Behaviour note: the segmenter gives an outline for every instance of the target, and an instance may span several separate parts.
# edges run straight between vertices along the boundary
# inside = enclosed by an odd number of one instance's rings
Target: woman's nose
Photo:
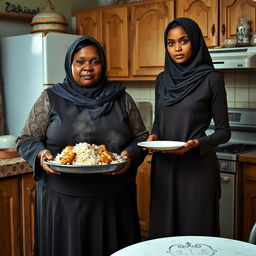
[[[88,61],[87,60],[84,64],[83,69],[86,70],[92,70],[93,69],[91,63]]]
[[[177,51],[183,50],[182,49],[182,48],[180,44],[181,43],[176,43],[174,46],[174,50]]]

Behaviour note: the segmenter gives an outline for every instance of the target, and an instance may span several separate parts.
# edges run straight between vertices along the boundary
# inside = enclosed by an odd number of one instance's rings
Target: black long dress
[[[156,98],[156,118],[153,126],[152,133],[158,135],[160,140],[187,141],[190,139],[196,139],[200,141],[200,146],[181,155],[157,153],[153,154],[151,181],[151,207],[150,234],[151,238],[180,235],[204,235],[217,236],[219,233],[219,222],[218,218],[219,200],[221,195],[220,186],[220,178],[219,167],[215,151],[215,147],[219,144],[226,142],[230,137],[230,131],[228,122],[226,96],[223,79],[219,73],[212,72],[207,75],[202,83],[194,91],[177,103],[171,106],[165,106],[163,100],[158,94],[159,88],[163,83],[163,72],[157,77]],[[215,133],[207,137],[205,133],[210,123],[212,117],[215,123]]]
[[[140,241],[140,234],[136,200],[136,186],[135,182],[136,170],[145,157],[145,152],[137,146],[137,142],[145,140],[148,134],[134,103],[129,95],[125,94],[124,102],[116,100],[111,112],[95,120],[88,117],[88,113],[82,108],[63,98],[56,96],[53,92],[45,90],[35,104],[28,118],[18,142],[18,152],[34,167],[34,175],[36,182],[35,239],[35,255],[40,256],[108,256],[112,253],[126,246]],[[53,175],[45,173],[36,160],[37,153],[43,148],[47,148],[55,155],[60,152],[67,145],[74,145],[80,142],[94,143],[100,145],[104,143],[109,151],[119,153],[125,149],[132,154],[132,163],[130,168],[125,174],[119,175],[85,174],[69,174]]]

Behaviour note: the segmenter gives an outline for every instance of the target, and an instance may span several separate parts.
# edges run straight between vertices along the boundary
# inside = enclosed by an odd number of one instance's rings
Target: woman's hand
[[[158,136],[154,134],[152,134],[148,136],[147,141],[155,141],[159,140]],[[143,150],[149,150],[150,153],[156,152],[160,152],[157,150],[150,149],[150,150],[147,148],[143,148]]]
[[[37,157],[40,161],[40,164],[44,170],[45,171],[50,174],[56,174],[58,175],[62,173],[60,173],[55,171],[50,168],[44,161],[53,159],[53,157],[50,151],[46,149],[47,150],[43,150],[38,153]]]
[[[129,152],[127,151],[122,151],[121,154],[122,159],[126,160],[127,162],[121,170],[120,168],[120,170],[108,173],[105,174],[115,175],[119,174],[123,174],[127,171],[130,166],[131,162],[131,157]]]
[[[164,150],[160,152],[164,153],[177,154],[181,154],[181,155],[190,150],[193,148],[195,148],[199,146],[199,141],[197,140],[188,140],[184,146],[180,148],[173,150]]]
[[[150,134],[152,135],[149,135],[147,141],[152,141],[159,140],[158,136],[154,134]]]

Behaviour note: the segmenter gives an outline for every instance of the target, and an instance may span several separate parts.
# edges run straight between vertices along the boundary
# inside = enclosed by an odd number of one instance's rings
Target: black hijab
[[[212,61],[203,37],[201,30],[198,25],[192,20],[188,18],[177,18],[167,25],[164,35],[164,42],[166,51],[165,55],[164,78],[163,84],[160,89],[160,93],[164,99],[164,103],[166,106],[170,106],[180,101],[189,94],[196,88],[201,84],[207,74],[215,70],[213,66]],[[190,59],[185,63],[180,64],[176,63],[171,59],[167,50],[167,37],[169,30],[178,26],[182,26],[189,38],[192,46],[192,55]]]
[[[104,52],[102,47],[98,41],[93,38],[89,36],[83,36],[76,39],[70,46],[66,54],[65,61],[65,65],[66,77],[62,83],[57,84],[47,90],[52,90],[56,94],[70,101],[76,105],[81,106],[88,110],[90,115],[92,119],[96,119],[106,114],[111,110],[114,100],[120,97],[124,94],[125,88],[121,84],[117,83],[111,83],[107,81],[106,76],[106,61]],[[88,46],[92,45],[96,47],[99,53],[102,65],[102,72],[100,81],[95,86],[89,87],[79,85],[74,79],[72,73],[72,65],[74,54],[84,47]]]

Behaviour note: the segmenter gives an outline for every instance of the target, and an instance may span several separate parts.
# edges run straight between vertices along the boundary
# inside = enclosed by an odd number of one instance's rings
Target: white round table
[[[144,241],[127,247],[116,252],[111,256],[256,256],[256,245],[236,240],[229,239],[216,237],[198,236],[180,236],[176,237],[168,237]]]

